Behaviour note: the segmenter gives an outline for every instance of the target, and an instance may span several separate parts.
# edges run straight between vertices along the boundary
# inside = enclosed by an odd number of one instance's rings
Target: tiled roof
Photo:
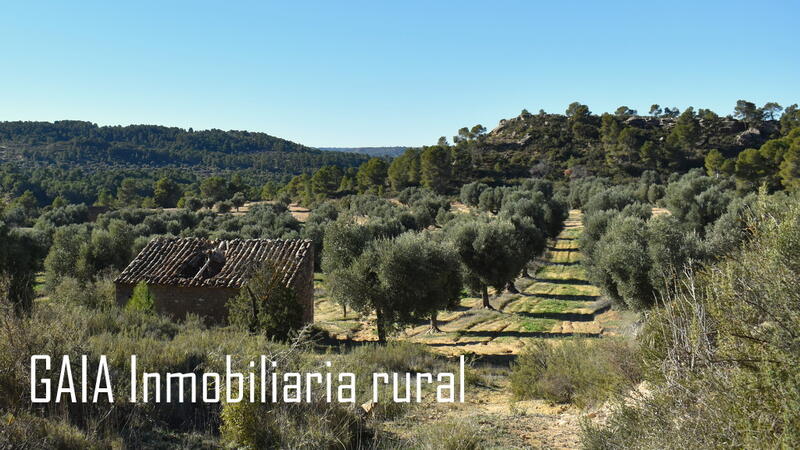
[[[308,240],[239,239],[224,241],[213,241],[196,238],[162,238],[154,238],[122,272],[115,282],[125,284],[136,284],[140,282],[156,285],[196,287],[219,287],[240,288],[245,284],[251,270],[268,261],[276,265],[277,269],[285,272],[285,285],[291,285],[306,258],[312,254],[312,241]]]

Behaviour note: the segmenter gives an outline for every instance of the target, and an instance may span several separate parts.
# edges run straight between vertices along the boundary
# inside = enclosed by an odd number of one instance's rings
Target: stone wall
[[[148,285],[149,289],[154,298],[155,308],[158,313],[164,314],[174,319],[184,319],[189,312],[198,315],[211,324],[222,324],[227,322],[227,308],[226,303],[229,298],[238,295],[240,289],[227,288],[191,287]],[[303,323],[314,323],[314,258],[313,246],[303,261],[290,287],[294,290],[297,301],[303,309]],[[134,285],[116,283],[116,302],[121,306],[125,305],[132,295]]]
[[[158,313],[166,315],[174,319],[184,319],[188,313],[196,314],[211,324],[222,324],[227,322],[227,308],[226,304],[229,298],[237,296],[240,290],[231,288],[182,287],[172,286],[148,285],[149,290],[154,299],[155,309]],[[133,286],[117,283],[116,288],[117,304],[125,305],[133,292]]]
[[[303,319],[304,323],[314,323],[314,247],[311,246],[306,255],[290,287],[295,291],[296,299],[303,309]]]

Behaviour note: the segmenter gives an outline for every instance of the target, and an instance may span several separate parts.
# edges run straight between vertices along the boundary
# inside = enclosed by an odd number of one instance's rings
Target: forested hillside
[[[489,132],[481,125],[461,128],[453,139],[452,159],[460,177],[500,179],[533,175],[559,179],[566,175],[571,178],[593,175],[611,176],[620,179],[639,176],[644,170],[654,170],[666,174],[703,166],[709,154],[719,162],[720,168],[729,174],[747,172],[753,161],[737,161],[738,155],[745,149],[757,149],[767,141],[785,135],[800,122],[800,113],[796,104],[784,109],[776,103],[768,103],[761,107],[741,99],[736,105],[732,115],[722,116],[708,109],[686,108],[682,113],[679,109],[652,105],[647,115],[622,105],[613,113],[593,114],[588,106],[574,101],[563,114],[553,114],[542,111],[534,115],[525,110],[517,117],[500,121],[499,125]],[[723,169],[722,164],[725,159],[731,160]],[[438,145],[447,144],[443,136]]]
[[[513,184],[532,176],[558,182],[567,182],[593,176],[608,178],[615,183],[628,183],[648,172],[661,182],[695,168],[703,168],[709,175],[731,177],[740,193],[765,185],[770,192],[796,186],[800,177],[800,112],[796,104],[784,108],[773,102],[758,107],[751,102],[739,99],[731,115],[723,117],[710,110],[689,108],[683,111],[653,104],[646,116],[623,105],[613,113],[593,114],[587,106],[576,102],[571,104],[564,114],[549,114],[542,111],[535,115],[525,111],[515,118],[504,120],[490,132],[482,125],[461,128],[451,144],[443,135],[435,145],[409,149],[389,162],[375,157],[361,165],[358,171],[345,172],[335,167],[325,167],[315,173],[296,176],[279,191],[292,199],[307,204],[353,191],[399,192],[406,188],[422,186],[440,194],[455,194],[463,185],[476,182],[491,186]]]
[[[199,191],[199,181],[214,176],[221,176],[232,181],[234,192],[242,191],[252,198],[258,198],[261,186],[268,182],[283,184],[294,175],[315,170],[325,166],[348,167],[357,166],[368,158],[363,155],[340,152],[325,152],[259,132],[210,130],[199,131],[152,125],[102,126],[82,121],[58,121],[51,122],[0,122],[0,188],[6,197],[16,198],[30,191],[36,205],[46,206],[59,197],[69,202],[108,205],[119,195],[126,199],[154,197],[154,182],[166,178],[190,191]],[[161,206],[174,206],[176,199]]]
[[[392,147],[320,147],[320,150],[329,151],[355,153],[379,157],[384,156],[394,157],[403,153],[408,147],[397,146]]]
[[[363,158],[352,154],[324,152],[260,132],[209,130],[198,131],[151,125],[103,126],[81,121],[57,121],[55,122],[0,122],[0,157],[4,160],[23,160],[30,164],[41,163],[60,163],[77,165],[142,166],[158,167],[187,165],[218,169],[238,169],[249,168],[278,173],[292,173],[329,164],[352,166]]]

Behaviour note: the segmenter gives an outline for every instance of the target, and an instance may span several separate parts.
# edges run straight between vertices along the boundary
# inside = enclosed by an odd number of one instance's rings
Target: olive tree
[[[372,231],[367,227],[342,218],[328,223],[324,231],[321,264],[322,269],[328,276],[326,286],[330,290],[332,281],[335,285],[336,279],[345,276],[344,271],[351,268],[355,259],[362,254],[373,237]],[[333,296],[333,300],[342,306],[343,314],[347,316],[348,298],[340,296]]]
[[[460,191],[460,198],[461,202],[468,206],[477,207],[479,203],[479,199],[482,192],[488,188],[488,185],[478,182],[472,182],[467,184],[463,185]]]
[[[541,205],[529,199],[521,198],[514,202],[505,203],[500,213],[501,217],[507,219],[513,224],[517,234],[516,241],[520,247],[519,255],[522,259],[521,263],[523,276],[528,276],[527,265],[530,260],[540,255],[545,249],[547,236],[541,228],[545,221],[545,212]],[[517,293],[512,280],[508,285],[509,292]]]
[[[459,301],[462,287],[462,278],[457,254],[452,246],[445,242],[437,242],[426,234],[407,232],[390,241],[376,242],[379,255],[379,273],[378,278],[389,296],[389,305],[395,312],[396,316],[406,322],[420,316],[428,315],[431,320],[431,332],[438,331],[437,315],[438,311],[455,305]]]
[[[630,216],[618,215],[608,224],[608,230],[596,244],[594,264],[586,269],[590,277],[601,289],[611,299],[629,308],[637,310],[643,309],[651,305],[654,299],[654,289],[651,282],[650,271],[652,264],[647,248],[646,224],[642,219]]]
[[[522,251],[517,242],[519,236],[517,230],[508,219],[469,218],[452,223],[447,231],[448,239],[454,246],[459,256],[465,275],[465,281],[469,287],[476,291],[480,291],[482,296],[482,304],[484,308],[493,309],[489,301],[488,292],[488,287],[492,285],[498,292],[503,290],[510,282],[514,280],[522,268],[520,262],[524,258],[520,255]]]
[[[354,228],[345,228],[330,234],[326,233],[326,243],[340,242],[342,246],[323,257],[323,266],[332,269],[328,274],[327,287],[332,298],[339,303],[348,306],[363,315],[375,314],[379,342],[385,342],[389,328],[430,317],[432,330],[438,330],[436,322],[436,312],[453,304],[458,300],[461,288],[461,277],[456,253],[453,249],[422,234],[411,232],[405,233],[393,239],[379,239],[369,242],[358,250],[360,244],[354,243]],[[343,257],[345,261],[334,264],[329,261],[335,253]]]

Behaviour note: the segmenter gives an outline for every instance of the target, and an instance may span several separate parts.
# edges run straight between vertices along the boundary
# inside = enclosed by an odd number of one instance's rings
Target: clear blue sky
[[[239,1],[194,2],[163,1],[108,1],[42,2],[34,0],[3,3],[0,25],[0,120],[40,120],[81,119],[103,124],[149,123],[184,127],[256,130],[313,146],[372,146],[433,144],[440,135],[453,136],[459,127],[481,123],[491,130],[500,119],[516,116],[520,110],[562,112],[572,100],[587,103],[594,112],[611,111],[622,104],[645,112],[650,105],[706,107],[727,115],[739,97],[756,102],[777,101],[783,105],[800,102],[800,1],[588,1],[584,2],[488,1],[365,1],[361,2]]]

